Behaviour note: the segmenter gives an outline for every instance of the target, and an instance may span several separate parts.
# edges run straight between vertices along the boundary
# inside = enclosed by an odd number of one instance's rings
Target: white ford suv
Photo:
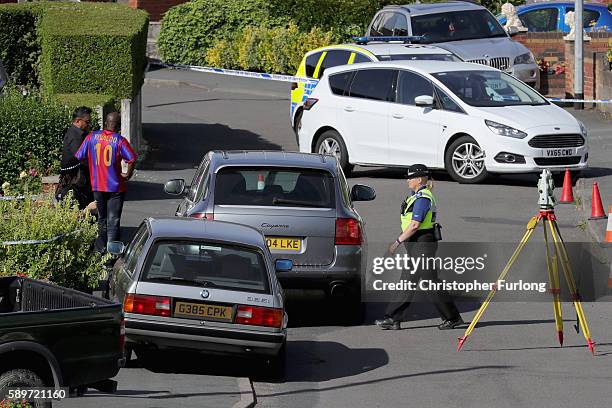
[[[509,75],[494,68],[471,63],[439,61],[387,61],[336,67],[327,70],[305,104],[299,136],[300,152],[317,152],[337,155],[345,171],[351,171],[352,165],[401,166],[422,163],[433,168],[446,169],[453,179],[466,183],[476,183],[485,179],[488,173],[510,173],[533,172],[546,168],[553,170],[580,169],[587,167],[588,152],[585,126],[566,111],[552,104],[526,84]]]

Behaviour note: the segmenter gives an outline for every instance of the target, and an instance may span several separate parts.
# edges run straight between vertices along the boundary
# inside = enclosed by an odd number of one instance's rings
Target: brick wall
[[[574,97],[573,87],[574,81],[573,77],[574,61],[574,42],[563,40],[564,33],[523,33],[512,38],[523,44],[532,51],[537,60],[546,60],[552,69],[556,66],[565,65],[565,72],[557,74],[541,72],[541,92],[547,96],[556,97]],[[612,33],[603,32],[587,33],[592,40],[584,42],[583,54],[584,58],[584,76],[583,87],[585,99],[599,98],[596,85],[598,72],[597,58],[599,53],[605,53],[609,47],[608,42],[612,37]]]
[[[534,55],[537,60],[542,60],[547,61],[552,69],[556,66],[563,65],[566,61],[566,53],[563,38],[563,33],[525,33],[514,36],[513,40],[520,42],[528,48]],[[548,96],[555,97],[565,96],[565,73],[554,74],[541,71],[540,75],[541,84],[540,89],[542,93]]]
[[[583,51],[584,61],[583,68],[584,72],[583,87],[584,95],[585,99],[600,99],[601,97],[597,92],[596,86],[598,71],[597,60],[599,54],[606,54],[608,47],[608,40],[612,37],[612,33],[587,33],[592,41],[584,42]],[[574,42],[566,42],[565,46],[567,58],[566,95],[570,97],[574,97],[574,80],[573,76],[574,62]],[[591,108],[591,105],[586,106]]]
[[[189,0],[129,0],[128,3],[132,8],[136,8],[145,10],[149,13],[150,17],[150,21],[160,21],[162,18],[164,13],[170,8],[176,5],[187,2]]]

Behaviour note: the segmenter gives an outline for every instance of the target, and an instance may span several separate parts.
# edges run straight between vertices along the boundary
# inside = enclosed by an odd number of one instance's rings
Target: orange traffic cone
[[[608,221],[606,231],[605,238],[605,242],[610,243],[612,243],[612,204],[609,209],[608,217]]]
[[[567,168],[565,172],[562,193],[559,203],[566,204],[575,202],[574,201],[573,193],[572,188],[572,184],[570,172]]]
[[[603,208],[603,206],[597,182],[593,182],[592,195],[592,211],[591,215],[590,220],[602,219],[606,218]]]

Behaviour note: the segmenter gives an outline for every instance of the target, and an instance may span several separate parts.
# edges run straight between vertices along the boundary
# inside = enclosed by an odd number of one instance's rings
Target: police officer
[[[416,164],[409,167],[407,175],[407,182],[412,193],[403,203],[401,213],[401,226],[402,232],[389,248],[390,255],[403,243],[409,256],[416,257],[431,258],[435,257],[438,245],[434,230],[434,225],[436,217],[436,200],[429,186],[429,173],[427,167],[421,164]],[[428,291],[428,295],[443,319],[443,323],[437,327],[442,330],[451,329],[464,323],[449,294],[443,291]],[[400,294],[398,299],[387,306],[384,318],[375,322],[383,329],[399,330],[402,313],[409,307],[414,293],[413,289]],[[422,279],[439,282],[435,268],[428,269],[427,265],[423,265],[410,276],[416,282]],[[410,273],[414,271],[406,271]]]

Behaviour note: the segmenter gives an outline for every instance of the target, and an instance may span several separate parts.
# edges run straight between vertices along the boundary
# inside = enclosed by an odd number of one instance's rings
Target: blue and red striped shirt
[[[76,153],[75,156],[78,160],[82,160],[87,157],[88,161],[91,183],[93,191],[104,192],[126,192],[125,180],[121,175],[121,161],[128,163],[134,162],[137,157],[130,144],[124,137],[117,133],[104,130],[90,133],[85,139]]]

